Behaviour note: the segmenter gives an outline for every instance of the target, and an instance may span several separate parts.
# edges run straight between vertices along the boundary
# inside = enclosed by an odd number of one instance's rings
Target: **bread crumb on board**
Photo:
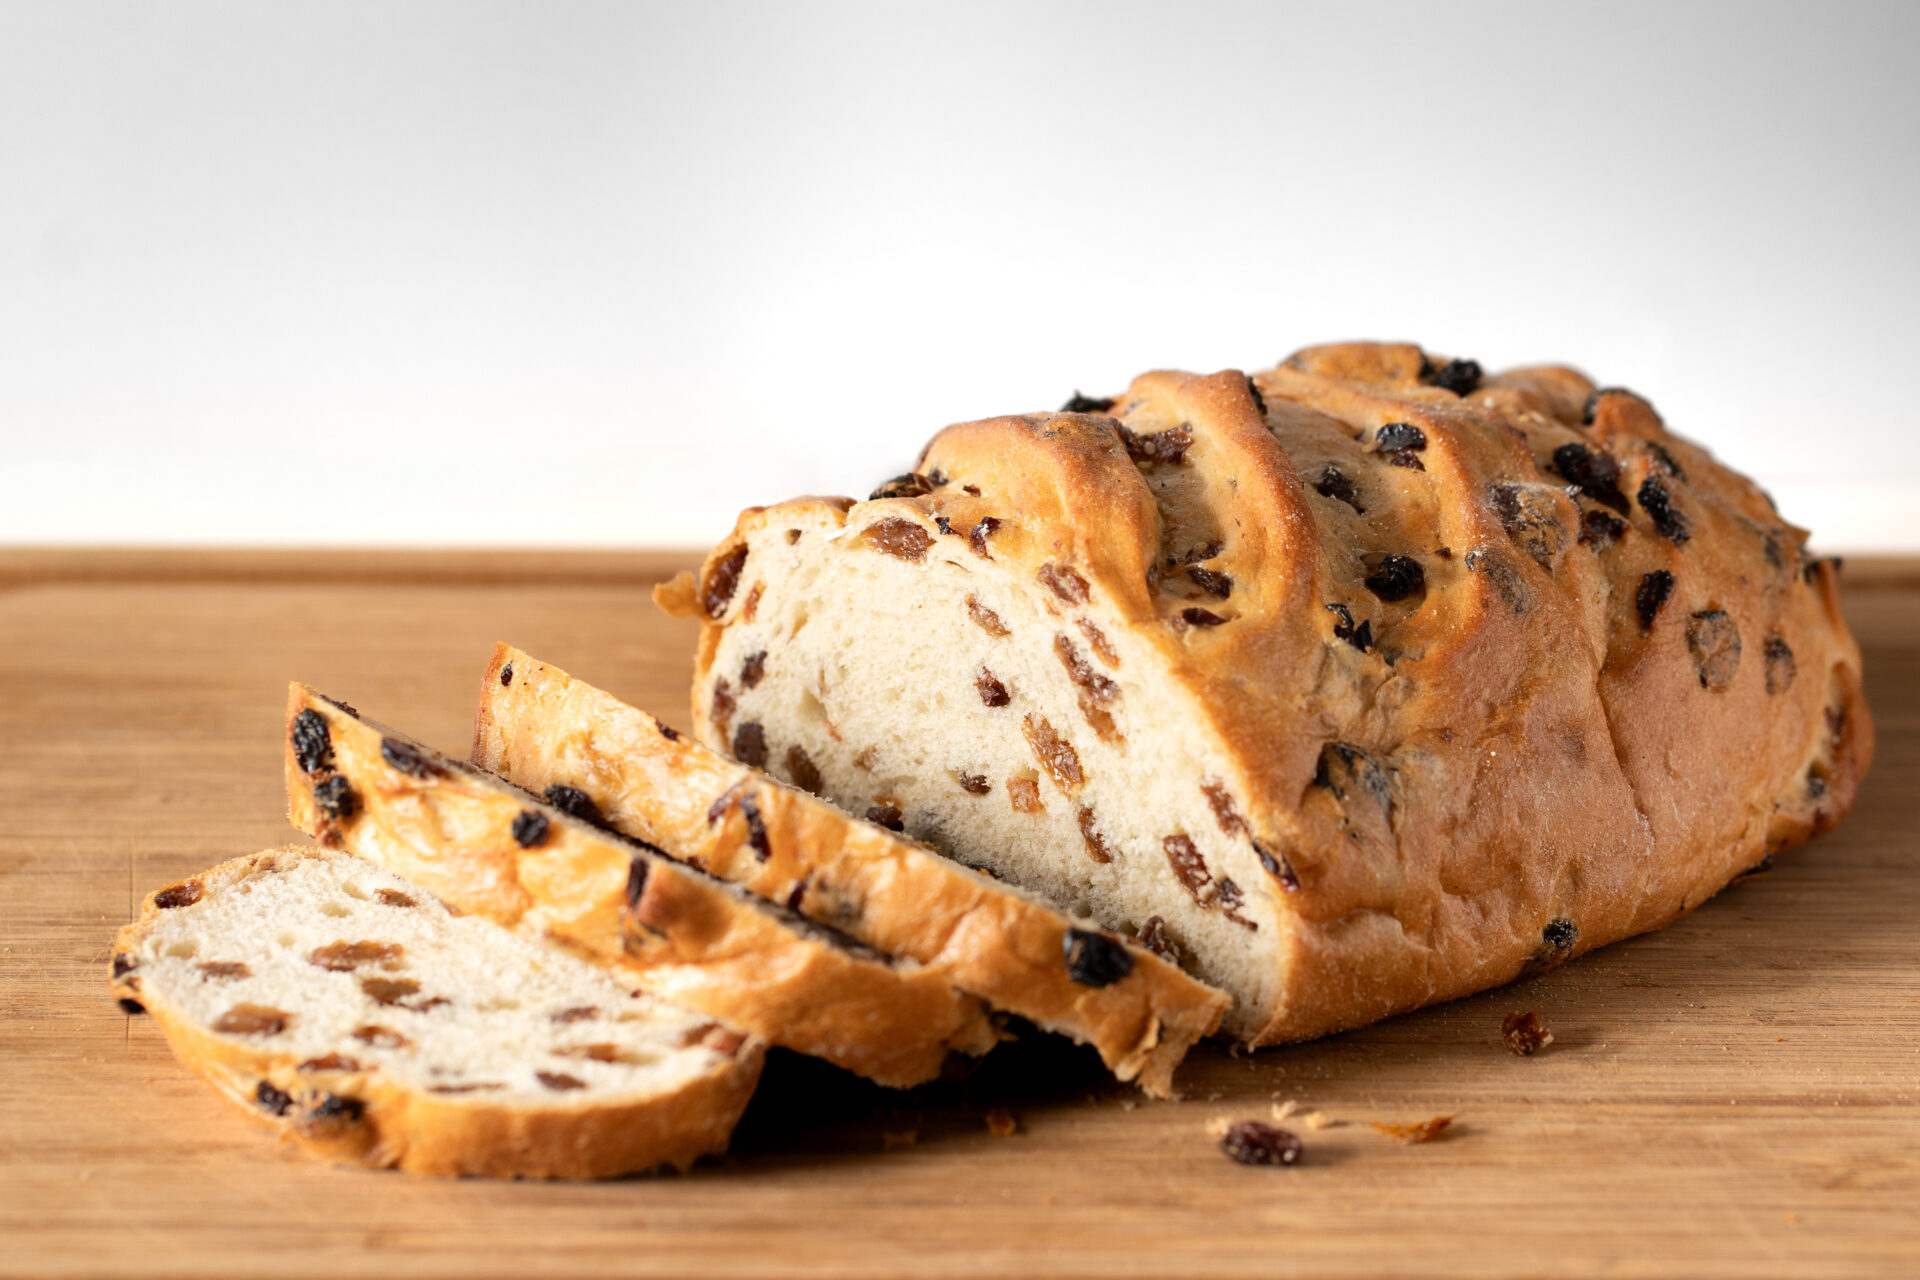
[[[890,1151],[899,1148],[911,1147],[917,1143],[918,1135],[917,1130],[905,1130],[903,1131],[883,1131],[882,1135],[883,1143],[883,1150]]]
[[[1453,1115],[1445,1115],[1414,1123],[1393,1123],[1369,1122],[1372,1128],[1402,1143],[1422,1144],[1439,1140],[1448,1131],[1454,1120]]]
[[[988,1132],[994,1136],[1001,1137],[1011,1136],[1018,1132],[1018,1123],[1014,1116],[1005,1108],[995,1108],[985,1115],[985,1124]]]

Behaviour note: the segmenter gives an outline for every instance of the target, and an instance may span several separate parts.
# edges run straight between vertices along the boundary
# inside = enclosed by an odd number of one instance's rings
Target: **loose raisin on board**
[[[1162,838],[1163,849],[1176,878],[1198,902],[1206,902],[1211,896],[1212,877],[1203,857],[1190,837],[1184,834],[1176,834]]]
[[[1410,557],[1390,553],[1382,556],[1365,578],[1364,585],[1378,598],[1387,602],[1397,602],[1425,590],[1424,570],[1418,561]]]
[[[209,961],[197,965],[196,969],[204,980],[218,979],[223,980],[248,978],[253,975],[250,968],[245,962],[229,961]]]
[[[1060,736],[1047,718],[1027,714],[1023,721],[1023,732],[1033,752],[1063,791],[1074,792],[1084,783],[1084,774],[1077,752],[1070,742]]]
[[[1765,662],[1765,687],[1768,695],[1778,695],[1790,688],[1797,674],[1797,668],[1792,650],[1782,636],[1775,634],[1767,637],[1763,647]]]
[[[387,1049],[397,1049],[409,1047],[411,1042],[407,1037],[389,1028],[378,1025],[363,1025],[352,1032],[354,1038],[373,1047]]]
[[[1077,813],[1077,821],[1088,856],[1096,863],[1107,864],[1112,862],[1112,853],[1105,839],[1097,829],[1095,811],[1089,806],[1081,806]]]
[[[1227,574],[1196,565],[1187,570],[1188,577],[1206,594],[1216,599],[1226,599],[1230,597],[1233,587],[1232,578]]]
[[[918,522],[902,517],[889,517],[867,527],[862,534],[863,539],[875,549],[905,561],[916,563],[923,561],[927,550],[933,544],[933,537]]]
[[[1060,412],[1082,414],[1107,414],[1113,407],[1116,401],[1112,398],[1101,398],[1085,396],[1076,389],[1073,395],[1062,407]]]
[[[984,705],[991,708],[1006,706],[1011,702],[1010,694],[1005,686],[988,668],[982,665],[976,677],[975,687]]]
[[[1204,608],[1193,606],[1181,610],[1177,617],[1186,627],[1200,628],[1209,628],[1225,624],[1228,619]]]
[[[291,1014],[273,1007],[247,1002],[235,1005],[220,1016],[212,1025],[214,1030],[225,1034],[277,1035],[286,1029],[292,1018]]]
[[[725,611],[735,592],[748,555],[748,548],[744,543],[732,549],[716,563],[705,584],[702,597],[704,609],[710,619],[718,620]]]
[[[419,905],[416,899],[410,895],[400,891],[386,888],[375,890],[374,900],[381,905],[399,908],[414,908]]]
[[[749,655],[744,659],[740,675],[740,682],[743,687],[749,689],[756,687],[763,677],[767,651],[761,650]]]
[[[409,743],[389,737],[381,739],[380,747],[382,758],[393,769],[409,776],[422,779],[427,779],[443,775],[444,769],[423,750]]]
[[[393,968],[403,952],[402,944],[370,941],[349,942],[342,940],[311,949],[307,957],[309,963],[333,972],[350,972],[365,964],[376,964],[382,968]]]
[[[1458,396],[1465,397],[1478,388],[1484,375],[1482,367],[1477,361],[1469,359],[1451,359],[1436,368],[1423,355],[1422,381],[1449,391]]]
[[[1220,1141],[1221,1150],[1236,1163],[1254,1166],[1290,1166],[1299,1162],[1304,1149],[1300,1139],[1289,1131],[1249,1119],[1231,1125]]]
[[[1011,633],[994,611],[983,605],[973,596],[969,595],[966,600],[969,615],[976,624],[996,638],[1003,638]]]
[[[556,783],[548,786],[543,793],[544,800],[555,808],[576,819],[595,824],[603,824],[603,818],[597,804],[584,791],[568,785]]]
[[[1552,456],[1554,468],[1560,475],[1581,488],[1582,492],[1596,501],[1624,514],[1630,510],[1626,496],[1619,488],[1620,467],[1617,461],[1603,449],[1594,449],[1582,443],[1572,442],[1557,447]]]
[[[499,683],[504,687],[510,687],[512,681],[513,671],[513,664],[511,661],[503,665],[499,677]]]
[[[310,775],[333,768],[334,758],[329,728],[324,717],[311,708],[303,708],[295,715],[290,737],[296,760],[302,770]]]
[[[1725,689],[1732,683],[1737,673],[1742,653],[1742,644],[1737,624],[1724,610],[1712,609],[1690,615],[1686,631],[1689,650],[1694,660],[1701,688],[1717,691]]]
[[[1643,576],[1636,591],[1635,606],[1643,631],[1649,631],[1654,620],[1671,595],[1676,582],[1675,576],[1669,571],[1663,569],[1650,572]]]
[[[1350,478],[1333,465],[1328,463],[1313,481],[1314,490],[1321,495],[1347,504],[1358,514],[1364,514],[1365,508],[1358,502],[1355,488]]]
[[[803,747],[797,744],[790,747],[786,755],[787,771],[794,785],[814,795],[820,795],[823,789],[823,778],[818,768]]]
[[[984,775],[961,772],[957,776],[957,782],[961,789],[972,795],[978,796],[988,794],[991,790],[991,784]]]
[[[291,1097],[264,1079],[256,1084],[255,1099],[260,1109],[276,1116],[284,1115],[293,1105]]]
[[[931,493],[934,487],[928,477],[914,472],[910,472],[884,482],[871,492],[869,500],[918,497]]]
[[[1142,924],[1135,940],[1141,947],[1166,960],[1178,963],[1178,949],[1168,936],[1163,918],[1153,914]]]
[[[546,815],[534,810],[525,810],[516,815],[511,825],[512,837],[521,848],[533,848],[542,845],[549,836],[550,823]]]
[[[1543,1024],[1537,1012],[1538,1011],[1515,1012],[1504,1017],[1502,1025],[1502,1038],[1509,1051],[1518,1056],[1529,1056],[1552,1043],[1554,1038],[1552,1034]]]
[[[203,894],[203,886],[199,880],[189,880],[161,890],[154,895],[153,903],[159,909],[172,909],[191,905],[198,902]]]
[[[1157,433],[1138,435],[1116,422],[1115,426],[1131,460],[1143,465],[1180,465],[1193,442],[1193,434],[1190,426],[1184,424]]]
[[[1603,510],[1587,510],[1582,513],[1581,529],[1577,540],[1580,545],[1606,546],[1618,540],[1626,531],[1626,522]]]
[[[1260,840],[1252,840],[1252,846],[1264,870],[1280,882],[1285,892],[1296,892],[1300,887],[1300,880],[1290,861],[1284,853],[1270,850]]]
[[[1014,776],[1008,778],[1006,784],[1010,805],[1017,812],[1032,814],[1042,812],[1044,808],[1036,779]]]
[[[1422,429],[1408,422],[1390,422],[1380,426],[1376,431],[1370,445],[1372,451],[1380,453],[1391,453],[1405,450],[1420,451],[1427,447],[1427,439]]]
[[[1658,532],[1677,545],[1685,543],[1690,538],[1690,524],[1684,514],[1672,506],[1670,493],[1664,484],[1656,477],[1649,475],[1642,483],[1637,492],[1637,500],[1652,520]]]
[[[1074,983],[1094,988],[1103,988],[1124,979],[1134,968],[1135,959],[1123,944],[1098,932],[1069,928],[1063,937],[1063,952],[1069,976]]]
[[[1085,604],[1089,597],[1088,582],[1072,568],[1048,562],[1041,565],[1036,572],[1037,579],[1057,597],[1068,604]]]
[[[889,830],[897,832],[904,830],[903,814],[897,804],[888,801],[874,804],[867,809],[865,815],[866,820]]]

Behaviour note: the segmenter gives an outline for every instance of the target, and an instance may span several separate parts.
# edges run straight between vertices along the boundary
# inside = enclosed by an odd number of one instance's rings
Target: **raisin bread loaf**
[[[323,843],[347,850],[419,883],[453,907],[569,949],[660,996],[788,1048],[833,1062],[884,1084],[907,1087],[938,1075],[950,1051],[984,1054],[999,1036],[980,1002],[953,990],[939,972],[872,951],[785,908],[602,827],[587,797],[565,786],[546,789],[546,803],[463,761],[451,760],[296,683],[290,692],[286,766],[291,821]]]
[[[1096,1047],[1115,1074],[1160,1097],[1170,1094],[1173,1070],[1194,1042],[1214,1030],[1229,999],[1150,951],[1123,942],[1025,892],[997,882],[883,828],[894,816],[877,808],[866,822],[686,739],[649,715],[514,648],[499,645],[482,683],[473,762],[535,792],[559,783],[585,793],[614,828],[663,848],[890,954],[913,958],[991,1005]],[[819,786],[801,746],[789,749],[789,769],[800,789]]]
[[[701,1154],[722,1150],[760,1075],[763,1045],[687,1010],[631,993],[594,965],[530,943],[482,919],[455,917],[423,889],[344,853],[288,846],[228,862],[148,896],[139,918],[120,931],[112,953],[112,985],[125,1008],[153,1013],[177,1056],[247,1112],[326,1159],[429,1173],[522,1177],[603,1177],[669,1164],[684,1168]]]
[[[940,432],[912,472],[866,500],[806,499],[746,511],[699,571],[655,592],[668,611],[702,618],[692,710],[702,740],[793,781],[796,762],[838,804],[900,813],[906,832],[1154,946],[1164,940],[1237,999],[1223,1029],[1250,1044],[1306,1038],[1498,984],[1670,921],[1770,855],[1829,827],[1849,808],[1873,748],[1856,647],[1841,616],[1835,564],[1811,558],[1763,492],[1666,428],[1646,400],[1555,367],[1484,377],[1474,362],[1432,360],[1411,344],[1311,348],[1258,375],[1149,373],[1112,402],[1075,398],[1066,411],[967,423]]]

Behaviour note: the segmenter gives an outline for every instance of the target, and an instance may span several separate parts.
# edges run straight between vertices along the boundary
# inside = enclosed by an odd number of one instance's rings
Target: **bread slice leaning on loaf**
[[[1170,1094],[1173,1071],[1194,1041],[1214,1030],[1229,999],[1148,950],[1133,946],[1024,892],[999,882],[686,739],[651,716],[519,650],[500,644],[482,682],[473,762],[535,792],[558,783],[584,792],[612,826],[886,952],[914,959],[989,1004],[1096,1047],[1111,1070],[1158,1097]],[[797,755],[793,770],[800,787],[819,785]]]
[[[906,833],[1178,956],[1237,998],[1222,1029],[1250,1044],[1302,1039],[1489,987],[1673,920],[1767,857],[1833,825],[1851,804],[1873,748],[1856,647],[1841,615],[1835,564],[1813,558],[1760,490],[1666,428],[1645,400],[1556,367],[1484,377],[1473,362],[1432,360],[1411,344],[1311,348],[1258,375],[1149,373],[1114,400],[946,428],[917,466],[864,501],[810,498],[747,511],[697,573],[655,592],[668,611],[702,618],[692,713],[701,740],[792,781],[802,772],[839,805],[898,813]]]
[[[482,919],[453,916],[425,890],[345,853],[287,846],[230,861],[148,896],[138,919],[121,929],[112,952],[112,986],[125,1008],[152,1013],[176,1055],[250,1115],[328,1160],[427,1173],[542,1178],[593,1178],[670,1165],[683,1169],[700,1155],[723,1149],[759,1078],[764,1045],[687,1010],[627,990],[596,966],[525,941]]]
[[[875,952],[788,910],[602,827],[587,797],[565,787],[549,789],[547,803],[464,761],[452,760],[297,683],[290,690],[286,766],[290,820],[326,845],[341,847],[423,885],[453,907],[567,948],[664,998],[791,1049],[829,1061],[884,1084],[906,1087],[938,1076],[949,1053],[984,1054],[999,1038],[981,1002],[953,990],[938,972]]]

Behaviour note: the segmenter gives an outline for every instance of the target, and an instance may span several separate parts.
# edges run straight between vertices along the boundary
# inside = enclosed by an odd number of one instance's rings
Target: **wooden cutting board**
[[[648,585],[692,558],[673,554],[66,553],[0,552],[0,1273],[223,1276],[494,1275],[1277,1275],[1920,1275],[1920,562],[1849,565],[1847,605],[1864,646],[1880,754],[1855,813],[1839,830],[1663,932],[1609,948],[1540,979],[1310,1045],[1238,1057],[1207,1047],[1183,1069],[1184,1102],[1155,1104],[1106,1079],[1090,1054],[1042,1036],[995,1052],[969,1081],[891,1094],[801,1059],[776,1056],[730,1154],[691,1173],[583,1186],[444,1181],[326,1167],[280,1146],[173,1062],[150,1019],[123,1017],[106,994],[107,943],[143,893],[218,860],[295,838],[282,819],[280,735],[284,682],[298,677],[449,750],[465,752],[475,686],[494,639],[508,639],[685,726],[692,631],[649,606]],[[1208,1127],[1221,1119],[1264,1118],[1281,1101],[1335,1121],[1302,1133],[1308,1159],[1295,1169],[1244,1168],[1224,1160]],[[1512,1057],[1499,1042],[1503,1014],[1536,1008],[1557,1040],[1536,1058]],[[1402,1146],[1369,1125],[1455,1116],[1444,1141]],[[1018,1120],[1013,1137],[990,1134],[984,1116],[1002,1106]]]

